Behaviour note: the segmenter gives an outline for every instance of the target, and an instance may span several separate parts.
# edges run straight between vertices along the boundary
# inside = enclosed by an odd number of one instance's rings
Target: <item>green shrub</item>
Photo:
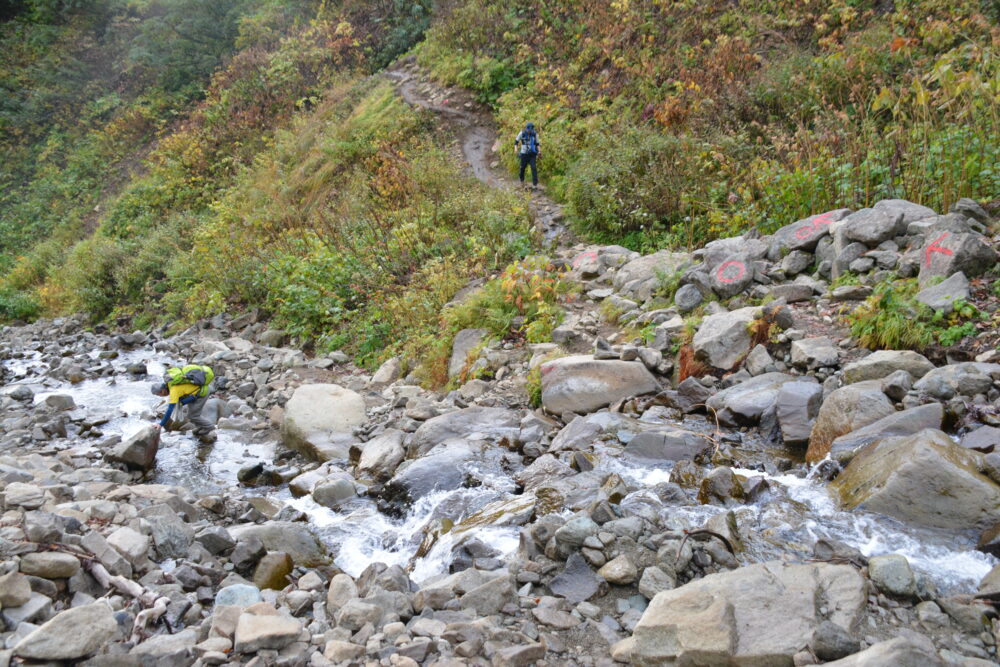
[[[42,306],[28,293],[4,287],[0,292],[0,321],[9,321],[13,320],[30,321],[39,315]]]

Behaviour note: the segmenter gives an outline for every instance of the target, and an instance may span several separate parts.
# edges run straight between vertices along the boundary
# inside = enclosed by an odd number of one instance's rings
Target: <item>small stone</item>
[[[611,584],[622,585],[628,585],[634,582],[638,576],[638,572],[636,567],[630,558],[626,555],[622,554],[607,563],[599,569],[598,574]]]
[[[234,584],[223,588],[219,590],[215,597],[215,606],[233,606],[245,608],[261,601],[262,599],[260,590],[255,586],[244,584]]]
[[[0,604],[2,608],[19,607],[24,604],[30,599],[32,591],[28,580],[26,576],[17,572],[11,572],[0,577]]]
[[[41,577],[46,579],[67,578],[72,577],[80,568],[80,562],[76,557],[70,554],[58,552],[35,552],[26,554],[21,558],[20,570],[23,574]]]
[[[810,647],[818,658],[825,662],[839,660],[860,650],[860,642],[842,627],[830,621],[823,621],[814,632],[810,643]]]
[[[880,556],[872,557],[869,561],[869,577],[879,590],[889,595],[905,598],[913,598],[917,596],[916,580],[913,572],[906,557],[898,554],[888,554]]]

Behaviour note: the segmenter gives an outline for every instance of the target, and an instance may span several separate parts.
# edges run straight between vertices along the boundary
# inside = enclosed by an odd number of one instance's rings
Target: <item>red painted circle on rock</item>
[[[742,262],[735,260],[731,260],[722,264],[717,271],[716,276],[719,281],[726,284],[736,282],[745,276],[746,272],[746,267]]]

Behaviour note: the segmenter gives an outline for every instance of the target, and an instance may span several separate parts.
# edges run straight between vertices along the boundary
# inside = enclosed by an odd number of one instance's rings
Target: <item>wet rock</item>
[[[390,429],[360,446],[361,454],[358,469],[360,474],[369,476],[377,480],[384,480],[389,478],[394,474],[396,469],[405,456],[405,452],[402,445],[404,435],[402,431]]]
[[[749,353],[751,346],[750,325],[761,316],[760,308],[749,307],[729,312],[716,314],[705,318],[694,337],[692,343],[696,358],[718,369],[727,370],[731,369]]]
[[[570,466],[550,454],[545,454],[534,461],[531,465],[515,474],[514,480],[523,486],[525,491],[532,491],[545,484],[550,483],[561,478],[572,476],[574,472]]]
[[[66,411],[75,409],[76,405],[74,399],[69,394],[49,394],[43,401],[46,406],[58,411]]]
[[[916,579],[907,559],[903,555],[893,554],[870,557],[868,566],[870,579],[880,591],[891,596],[910,599],[917,597],[917,584]]]
[[[1000,378],[1000,364],[968,362],[944,366],[930,371],[914,384],[914,390],[941,400],[948,400],[956,396],[974,396],[981,393],[987,393],[992,387],[994,377]]]
[[[823,367],[834,367],[839,365],[839,350],[829,338],[821,337],[819,338],[807,338],[795,341],[791,344],[791,358],[793,365],[810,369],[815,369]]]
[[[809,646],[815,656],[824,662],[838,660],[859,651],[860,647],[860,642],[841,626],[829,621],[824,621],[819,624],[811,639]]]
[[[678,431],[674,430],[666,431],[651,430],[642,432],[631,439],[624,449],[625,453],[634,458],[650,461],[665,462],[676,461],[685,459],[694,460],[702,460],[712,449],[712,444],[707,438],[688,431]]]
[[[503,408],[473,407],[450,412],[427,420],[415,431],[408,449],[411,456],[419,457],[424,455],[437,445],[456,438],[483,440],[496,443],[505,438],[512,442],[516,440],[520,429],[520,413]]]
[[[317,485],[312,492],[313,499],[320,505],[330,508],[334,508],[347,501],[354,499],[357,495],[355,485],[350,479],[342,478],[336,478],[324,482]]]
[[[80,562],[76,557],[70,554],[59,552],[35,552],[26,554],[21,558],[20,571],[25,575],[41,577],[47,579],[68,578],[74,575],[80,568]]]
[[[631,658],[634,665],[647,666],[694,660],[701,664],[790,664],[792,656],[808,643],[823,620],[829,620],[845,628],[854,628],[865,609],[866,599],[864,580],[852,566],[824,564],[794,565],[769,561],[723,573],[709,575],[678,588],[660,593],[653,598],[634,631]],[[817,610],[822,606],[829,610],[829,619],[822,618]]]
[[[908,372],[914,379],[918,379],[934,369],[934,365],[921,354],[911,351],[884,350],[875,352],[863,358],[844,367],[843,378],[845,384],[851,384],[868,380],[875,380],[883,378],[897,371],[902,370]]]
[[[927,429],[941,429],[945,411],[940,403],[931,403],[890,414],[869,425],[838,437],[831,445],[830,456],[843,465],[847,465],[858,450],[872,443],[892,437],[911,435]]]
[[[18,642],[14,649],[14,654],[23,659],[36,660],[78,660],[99,651],[107,643],[114,639],[119,632],[118,625],[108,604],[103,601],[92,604],[68,609],[58,614]]]
[[[231,535],[238,543],[252,537],[258,538],[268,551],[281,551],[289,554],[297,566],[313,567],[325,564],[328,559],[325,549],[307,524],[284,521],[269,521],[258,525],[248,524],[233,526],[230,530]]]
[[[595,573],[579,553],[574,552],[570,555],[562,572],[553,578],[549,584],[549,588],[554,595],[565,598],[574,604],[588,600],[598,594],[602,589],[603,580]]]
[[[967,301],[970,295],[969,282],[963,273],[954,274],[941,283],[925,288],[916,294],[915,300],[937,311],[941,311],[947,314],[954,310],[955,301]]]
[[[807,443],[816,417],[819,412],[822,403],[823,391],[822,386],[815,382],[794,381],[782,384],[775,400],[776,413],[783,440],[786,444],[798,445]]]
[[[872,444],[859,451],[832,486],[839,494],[843,506],[850,509],[857,507],[891,516],[911,524],[957,530],[981,528],[1000,521],[1000,487],[979,472],[979,455],[961,447],[940,431],[926,430],[914,435],[895,438]]]
[[[553,360],[542,364],[542,404],[547,411],[556,414],[571,413],[588,414],[625,398],[660,391],[659,384],[643,363],[636,361],[598,361],[587,355],[578,355]]]
[[[741,500],[744,494],[740,482],[730,467],[722,466],[713,469],[701,483],[698,496],[699,501],[705,504],[715,501],[726,503],[731,500]]]
[[[832,392],[826,399],[821,407],[810,436],[806,459],[811,463],[815,463],[823,459],[829,452],[833,442],[837,438],[879,420],[895,412],[891,403],[882,391],[881,384],[875,381],[868,381],[848,385]]]
[[[744,426],[757,424],[765,413],[774,408],[783,385],[803,380],[799,377],[773,372],[754,377],[717,393],[707,400],[707,406],[717,417],[722,424],[733,426],[737,425]]]
[[[292,573],[294,565],[292,559],[287,553],[279,552],[269,552],[259,562],[253,576],[253,585],[261,590],[267,589],[282,590],[288,585],[288,576]]]
[[[391,511],[393,505],[399,506],[396,511],[402,511],[408,504],[421,498],[434,491],[452,490],[461,487],[466,481],[469,463],[482,453],[481,445],[455,440],[441,445],[432,453],[415,460],[406,467],[397,472],[385,486],[380,496],[383,509]]]
[[[297,388],[285,406],[285,413],[282,425],[282,433],[285,444],[308,458],[320,460],[347,459],[349,446],[353,441],[352,430],[365,422],[366,414],[364,399],[354,392],[334,384],[307,384]]]
[[[826,663],[826,667],[872,667],[878,665],[891,665],[895,667],[944,667],[945,663],[938,655],[931,640],[914,632],[909,634],[875,644],[865,650],[833,662]]]

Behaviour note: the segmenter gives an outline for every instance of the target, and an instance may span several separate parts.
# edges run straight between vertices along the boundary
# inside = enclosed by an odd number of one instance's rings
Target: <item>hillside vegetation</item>
[[[603,240],[649,249],[667,243],[692,246],[756,226],[764,232],[821,209],[864,206],[884,197],[901,197],[941,210],[963,195],[986,200],[1000,196],[1000,83],[998,5],[985,0],[901,2],[860,0],[803,3],[797,0],[621,1],[469,0],[434,25],[418,49],[419,59],[443,80],[472,88],[493,107],[510,138],[527,119],[541,127],[543,172],[553,192],[569,203],[581,230]]]
[[[463,321],[461,313],[441,319],[441,309],[470,278],[493,274],[534,249],[526,200],[512,193],[493,191],[466,176],[446,132],[433,117],[404,105],[378,71],[411,48],[436,78],[471,89],[494,110],[506,140],[528,119],[542,130],[542,178],[554,197],[567,203],[574,223],[585,237],[643,249],[694,245],[756,227],[766,231],[815,211],[900,196],[942,210],[962,195],[986,201],[1000,196],[1000,91],[997,8],[990,2],[796,2],[785,0],[731,2],[454,0],[450,2],[279,0],[98,0],[30,0],[0,4],[0,270],[0,318],[9,319],[82,311],[93,319],[179,325],[220,311],[259,308],[306,346],[346,349],[370,365],[401,349],[433,356],[429,379],[440,384],[452,333]],[[487,290],[499,319],[534,315],[543,329],[553,324],[540,291],[535,305],[514,294],[546,273],[530,262]]]

